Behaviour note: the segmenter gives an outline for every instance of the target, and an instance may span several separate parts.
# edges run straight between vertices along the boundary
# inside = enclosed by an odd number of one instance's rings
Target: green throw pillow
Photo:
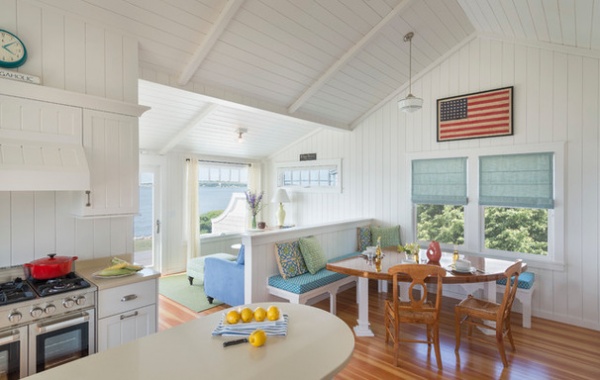
[[[367,249],[365,248],[372,245],[371,240],[371,231],[369,227],[358,227],[357,230],[357,235],[358,251],[363,251]]]
[[[276,244],[276,258],[280,273],[283,278],[286,279],[307,273],[307,268],[301,253],[300,253],[298,241],[291,241],[293,242],[281,243]]]
[[[307,268],[310,273],[313,274],[326,267],[327,261],[325,257],[324,253],[318,241],[315,237],[311,236],[306,238],[300,238],[299,241],[300,250]]]
[[[371,226],[371,236],[373,244],[375,245],[378,237],[381,237],[381,248],[385,247],[396,246],[401,243],[400,236],[400,227],[398,224],[397,226],[387,227],[379,227]]]

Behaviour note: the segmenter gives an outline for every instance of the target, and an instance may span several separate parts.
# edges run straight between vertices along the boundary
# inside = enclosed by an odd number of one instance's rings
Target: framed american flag
[[[479,138],[513,135],[512,110],[513,86],[492,90],[451,97],[437,100],[437,142]]]

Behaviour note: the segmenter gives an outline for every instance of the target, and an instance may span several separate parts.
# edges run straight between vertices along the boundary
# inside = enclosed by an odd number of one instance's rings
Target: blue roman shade
[[[461,205],[467,205],[467,200],[466,157],[451,158],[412,160],[412,202],[416,204]]]
[[[479,157],[479,204],[487,206],[554,209],[553,191],[554,185],[553,180],[554,154],[550,152],[542,153],[485,156]]]

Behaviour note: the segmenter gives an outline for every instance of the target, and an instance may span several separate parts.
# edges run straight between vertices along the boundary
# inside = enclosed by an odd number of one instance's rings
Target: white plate
[[[453,268],[453,272],[454,271],[458,273],[472,273],[476,272],[476,268],[475,267],[471,267],[468,269],[463,269]]]
[[[100,271],[92,273],[94,274],[91,275],[96,278],[105,278],[103,279],[112,278],[116,278],[125,277],[133,275],[137,273],[137,271],[133,271],[129,273],[125,274],[108,276],[103,275],[99,275]]]

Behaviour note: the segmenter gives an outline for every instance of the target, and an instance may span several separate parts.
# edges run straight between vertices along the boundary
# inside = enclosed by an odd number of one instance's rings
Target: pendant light
[[[404,37],[404,41],[409,43],[409,89],[407,97],[398,101],[398,105],[400,110],[404,112],[413,112],[421,109],[423,104],[423,99],[415,97],[412,93],[411,80],[412,82],[412,38],[415,34],[412,32],[408,32]]]

